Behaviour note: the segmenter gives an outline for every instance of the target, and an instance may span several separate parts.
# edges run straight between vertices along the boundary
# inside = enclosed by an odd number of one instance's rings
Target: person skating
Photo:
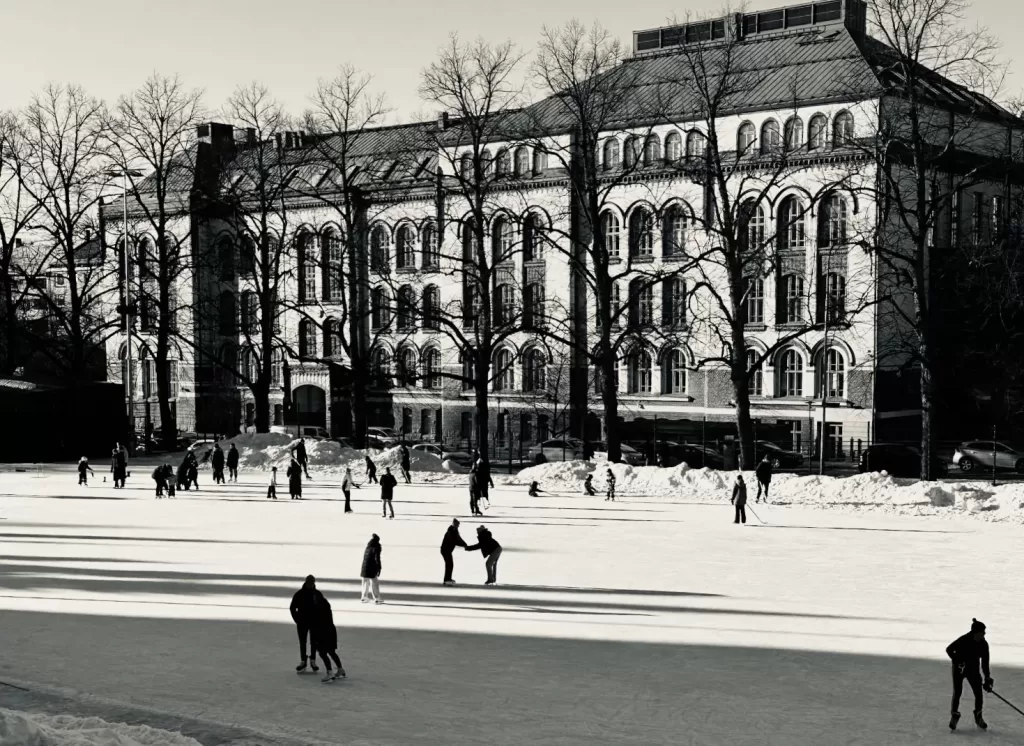
[[[737,476],[732,495],[731,502],[735,507],[735,516],[734,523],[746,523],[745,507],[747,500],[747,492],[746,485],[742,476],[738,474]]]
[[[288,480],[291,499],[301,499],[302,493],[302,468],[298,461],[293,457],[289,466],[286,472],[286,476]]]
[[[379,483],[376,476],[377,468],[375,464],[372,460],[369,455],[364,455],[367,479],[367,483]]]
[[[324,596],[315,586],[315,578],[312,574],[305,578],[303,585],[293,596],[290,607],[290,612],[298,634],[301,660],[295,671],[302,673],[310,663],[313,671],[319,670],[316,664],[315,625],[318,619],[317,606],[326,602]],[[307,635],[310,642],[309,655],[307,664]]]
[[[277,471],[277,467],[273,466],[271,469],[271,473],[268,485],[267,498],[276,500]]]
[[[539,489],[538,481],[532,481],[529,490],[528,495],[532,497],[539,496],[543,491]]]
[[[583,487],[585,495],[590,496],[596,496],[596,492],[594,489],[592,482],[593,477],[592,474],[588,474],[585,479]]]
[[[114,488],[124,488],[127,472],[127,455],[123,447],[117,442],[111,454],[111,471],[113,478]]]
[[[490,531],[484,526],[477,527],[477,544],[465,547],[467,551],[474,551],[479,549],[485,559],[485,567],[487,574],[487,579],[484,585],[495,585],[497,581],[497,564],[502,551],[500,544],[494,538]]]
[[[88,462],[87,458],[83,456],[80,460],[77,468],[79,476],[78,481],[78,485],[88,486],[87,476],[87,472],[95,474]]]
[[[375,532],[365,548],[360,574],[362,580],[361,603],[368,603],[371,599],[377,604],[382,603],[379,587],[379,578],[382,568],[382,549],[379,536]]]
[[[459,528],[460,522],[454,518],[452,523],[448,528],[443,538],[440,549],[445,567],[443,585],[454,585],[455,582],[452,576],[454,567],[453,552],[455,547],[460,546],[466,549],[467,545],[459,533]]]
[[[615,501],[615,493],[616,479],[610,467],[607,471],[606,480],[607,488],[606,501]]]
[[[237,484],[238,478],[239,453],[234,443],[232,443],[226,455],[226,462],[229,473],[229,479]]]
[[[304,438],[301,437],[294,450],[294,457],[301,467],[306,479],[312,481],[308,471],[308,458]]]
[[[960,717],[958,709],[965,679],[971,686],[974,696],[974,714],[976,725],[983,730],[988,727],[982,716],[984,700],[982,691],[992,692],[994,681],[991,676],[989,665],[989,648],[985,638],[986,625],[973,618],[970,632],[956,639],[945,649],[952,663],[953,692],[951,706],[950,730],[954,730]]]
[[[225,456],[224,452],[219,442],[216,442],[213,451],[212,460],[213,480],[215,484],[225,484],[224,476]]]
[[[157,498],[162,498],[167,487],[166,474],[165,465],[158,465],[152,473],[152,477],[155,483],[156,495]]]
[[[391,473],[389,467],[386,467],[384,475],[380,478],[379,482],[381,490],[383,517],[388,518],[388,510],[391,514],[389,518],[394,519],[394,513],[392,501],[394,494],[394,489],[397,484],[397,480]]]
[[[769,499],[769,489],[772,478],[773,468],[768,455],[765,455],[762,460],[757,466],[755,470],[755,474],[758,484],[758,488],[755,502],[759,502],[761,497],[762,487],[764,491],[764,501],[767,503]]]
[[[324,664],[325,672],[322,682],[327,683],[338,678],[346,678],[346,673],[337,652],[337,632],[334,624],[331,606],[328,600],[321,594],[314,610],[315,615],[311,632],[311,655],[318,652]],[[332,660],[337,669],[332,673]]]
[[[198,491],[198,463],[194,454],[189,454],[188,473],[187,471],[188,480],[194,488]]]
[[[400,447],[401,470],[406,483],[407,484],[411,484],[411,457],[408,447],[403,443]]]
[[[350,504],[351,496],[351,490],[354,484],[351,472],[351,468],[346,467],[345,474],[341,485],[345,500],[345,505],[344,512],[349,513],[353,512]]]
[[[489,489],[494,487],[494,483],[491,474],[489,463],[481,458],[479,473],[479,491],[480,499],[487,503],[482,507],[486,508],[490,508]]]
[[[480,490],[480,477],[478,465],[475,463],[471,470],[469,481],[470,505],[471,515],[476,516],[483,515],[479,508]]]

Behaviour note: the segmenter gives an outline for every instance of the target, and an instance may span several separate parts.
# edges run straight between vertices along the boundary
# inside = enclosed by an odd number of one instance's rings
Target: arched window
[[[666,161],[673,164],[681,161],[683,156],[682,142],[682,138],[680,133],[676,131],[672,131],[666,136],[665,145],[665,155]]]
[[[236,299],[234,293],[227,291],[223,291],[219,297],[218,320],[219,333],[223,335],[232,335],[237,333],[237,320]]]
[[[533,158],[533,173],[538,175],[547,170],[548,166],[547,153],[542,148],[538,147],[534,149]]]
[[[396,234],[396,240],[397,268],[411,268],[415,267],[415,240],[413,228],[408,225],[403,225],[398,230]]]
[[[620,256],[620,222],[618,217],[613,211],[605,211],[601,217],[601,225],[607,253],[610,258],[616,258]]]
[[[375,349],[371,358],[371,367],[372,373],[378,387],[385,388],[390,388],[393,382],[392,376],[391,357],[387,349],[382,347]]]
[[[538,282],[533,282],[526,285],[524,292],[525,301],[524,304],[524,317],[523,321],[525,329],[538,329],[543,325],[545,316],[544,301],[544,292],[543,285]]]
[[[777,234],[779,249],[783,251],[792,250],[803,250],[805,245],[805,232],[804,207],[798,198],[790,196],[784,199],[778,211],[778,224]]]
[[[474,352],[467,350],[460,353],[460,362],[462,369],[462,390],[465,391],[471,390],[474,386],[475,376],[475,363]]]
[[[516,314],[514,289],[511,284],[506,283],[498,285],[495,289],[494,298],[494,323],[497,325],[506,325],[514,322]]]
[[[258,381],[261,373],[261,367],[259,357],[255,349],[251,347],[246,347],[241,352],[241,360],[239,361],[240,369],[249,380],[253,382]]]
[[[760,149],[762,154],[776,153],[780,150],[782,145],[778,121],[770,118],[763,123],[761,130],[761,136]]]
[[[275,348],[272,353],[271,376],[271,384],[274,388],[283,386],[284,351],[280,348]]]
[[[662,392],[666,394],[685,394],[687,389],[687,369],[685,352],[678,349],[673,349],[664,356],[662,363],[662,375],[663,381]]]
[[[426,350],[423,355],[423,387],[427,389],[437,389],[441,388],[441,355],[440,350],[436,347],[431,347]]]
[[[763,395],[763,362],[759,361],[759,354],[756,350],[748,349],[746,354],[748,381],[748,391],[749,395],[759,397]]]
[[[785,123],[785,146],[787,150],[792,151],[797,150],[803,146],[804,132],[803,122],[799,117],[793,116]]]
[[[847,237],[847,204],[845,198],[836,193],[831,193],[825,197],[818,212],[818,247],[838,247],[846,244]]]
[[[153,270],[156,260],[154,253],[152,241],[148,238],[144,237],[138,242],[136,258],[138,270],[138,276],[142,281],[154,277]]]
[[[476,262],[478,257],[479,239],[475,223],[472,219],[467,219],[462,224],[462,231],[461,235],[463,252],[463,262],[472,263]]]
[[[511,260],[513,255],[514,235],[512,222],[505,216],[500,215],[494,219],[492,230],[492,261],[495,265]]]
[[[378,225],[373,228],[371,232],[370,248],[371,270],[380,273],[384,273],[388,271],[389,267],[389,238],[387,230],[384,226]]]
[[[654,221],[652,213],[647,208],[639,207],[633,211],[630,217],[629,239],[630,243],[630,255],[636,257],[653,257],[654,237]]]
[[[852,115],[848,111],[843,111],[836,115],[833,122],[833,147],[843,147],[841,146],[852,144],[854,136],[853,127],[854,123]]]
[[[468,275],[464,277],[463,284],[462,324],[464,329],[473,329],[475,325],[482,315],[482,294],[475,278]]]
[[[843,354],[838,350],[833,348],[828,350],[825,356],[825,382],[826,386],[825,395],[829,398],[841,398],[845,397],[845,360]]]
[[[764,286],[763,279],[759,278],[745,278],[744,283],[744,296],[745,300],[742,308],[745,324],[759,325],[764,323]]]
[[[495,354],[493,362],[494,374],[494,382],[493,387],[494,391],[511,391],[515,390],[515,371],[512,352],[507,348],[500,348]]]
[[[417,363],[415,350],[411,347],[404,347],[398,352],[397,377],[399,385],[409,387],[415,385],[417,370]]]
[[[637,278],[630,282],[629,291],[629,323],[631,328],[638,328],[653,325],[653,288],[650,283]]]
[[[816,114],[810,118],[809,126],[808,149],[813,150],[824,148],[826,144],[827,121],[824,115],[820,114]]]
[[[544,354],[541,350],[535,348],[528,352],[525,359],[524,372],[524,390],[530,392],[542,392],[546,390],[546,360]]]
[[[328,318],[323,323],[323,338],[322,343],[323,357],[328,358],[332,357],[337,352],[336,348],[335,339],[337,332],[338,324],[334,319]]]
[[[744,252],[750,251],[759,252],[765,248],[765,214],[763,206],[754,203],[753,199],[747,199],[740,208],[740,231],[739,240],[744,243],[741,247]]]
[[[307,303],[316,302],[316,289],[317,259],[313,244],[313,235],[303,231],[296,238],[297,260],[299,272],[299,303]]]
[[[343,243],[340,234],[333,229],[329,229],[322,234],[321,242],[322,246],[322,263],[324,271],[325,300],[329,302],[339,302],[343,299],[344,289],[343,279],[344,265]]]
[[[643,156],[643,163],[645,167],[651,167],[659,165],[661,158],[661,144],[658,135],[651,134],[646,139],[644,143]]]
[[[524,221],[522,241],[523,245],[523,260],[528,262],[543,259],[543,248],[544,222],[540,215],[531,212]]]
[[[641,146],[640,139],[635,136],[626,137],[624,151],[624,167],[628,169],[636,166],[639,160],[641,153]]]
[[[244,278],[254,276],[257,263],[258,250],[255,242],[251,236],[244,234],[238,240],[239,275]]]
[[[610,170],[619,168],[620,164],[620,150],[619,141],[615,138],[610,138],[604,141],[602,164],[604,170]]]
[[[473,161],[473,157],[470,152],[466,152],[461,157],[459,170],[461,178],[465,181],[469,181],[473,179],[473,170],[474,166]]]
[[[673,205],[666,211],[663,223],[663,237],[662,241],[663,253],[664,257],[680,257],[685,254],[687,231],[687,224],[685,211],[678,205]]]
[[[697,130],[692,130],[687,134],[686,149],[686,156],[687,160],[693,162],[703,158],[706,153],[706,139],[703,133]]]
[[[662,290],[662,324],[673,329],[679,329],[685,327],[687,319],[687,312],[686,283],[681,277],[672,277],[664,280]]]
[[[219,276],[222,281],[230,281],[234,279],[235,275],[235,254],[233,241],[228,237],[223,237],[218,243],[218,252]]]
[[[398,293],[397,314],[397,326],[399,330],[409,330],[415,327],[414,321],[416,306],[415,292],[411,286],[405,285],[400,288]]]
[[[495,164],[491,153],[488,149],[484,149],[481,154],[481,162],[484,175],[490,177],[494,175]]]
[[[241,327],[243,334],[251,337],[258,334],[258,298],[254,292],[247,290],[242,293],[241,298]]]
[[[787,324],[797,323],[804,320],[804,282],[802,277],[796,274],[788,274],[781,277],[779,287],[779,314],[778,323]]]
[[[316,357],[317,353],[317,331],[316,326],[312,320],[307,319],[300,322],[299,327],[299,355],[303,358],[309,358]]]
[[[381,287],[373,288],[371,295],[371,327],[376,330],[388,328],[390,322],[390,299],[387,290]]]
[[[439,329],[440,300],[440,295],[437,286],[433,285],[429,285],[424,288],[423,293],[422,315],[423,319],[423,329],[434,330]]]
[[[423,267],[426,269],[438,268],[440,264],[440,256],[437,226],[433,222],[429,222],[424,225],[422,231]]]
[[[511,154],[507,148],[501,148],[497,153],[495,164],[495,171],[497,176],[508,176],[511,171]]]
[[[529,149],[524,146],[520,146],[515,150],[514,173],[517,176],[523,176],[529,173],[530,167],[530,156]]]
[[[824,279],[825,291],[825,320],[829,323],[838,323],[845,320],[846,312],[846,278],[841,274],[833,272],[826,275]]]
[[[737,139],[737,150],[740,156],[748,155],[756,140],[756,130],[752,122],[744,122],[739,127]]]
[[[627,391],[632,394],[650,394],[652,390],[652,360],[650,354],[646,351],[641,349],[630,352],[627,362]]]
[[[779,369],[779,395],[785,397],[799,397],[803,395],[803,385],[804,365],[802,356],[796,350],[790,349],[782,353]]]

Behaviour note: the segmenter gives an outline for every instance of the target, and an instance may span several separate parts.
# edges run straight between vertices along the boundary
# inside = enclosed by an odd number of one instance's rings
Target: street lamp
[[[132,314],[130,310],[130,289],[128,231],[128,209],[127,205],[128,183],[129,176],[134,178],[141,177],[143,173],[137,170],[126,168],[107,170],[104,175],[113,178],[122,177],[123,218],[122,233],[124,284],[123,308],[125,320],[126,350],[126,373],[127,405],[130,430],[129,436],[134,440],[135,430],[135,419],[132,380]]]

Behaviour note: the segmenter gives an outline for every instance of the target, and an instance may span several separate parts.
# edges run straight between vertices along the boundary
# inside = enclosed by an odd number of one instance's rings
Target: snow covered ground
[[[202,744],[227,743],[226,729],[243,727],[263,734],[253,742],[391,746],[403,744],[692,744],[709,745],[891,744],[926,746],[947,738],[950,682],[944,647],[977,617],[988,624],[997,692],[1024,705],[1024,631],[1018,623],[1024,543],[1017,522],[980,520],[965,508],[937,507],[921,486],[917,505],[944,517],[821,509],[824,490],[802,498],[780,478],[776,489],[791,505],[754,505],[748,526],[734,526],[724,484],[643,495],[638,477],[621,503],[580,497],[564,479],[565,494],[528,498],[522,485],[498,486],[485,519],[469,519],[466,486],[437,482],[397,488],[395,521],[381,520],[377,489],[358,489],[352,516],[343,514],[337,475],[316,471],[302,502],[265,500],[265,471],[242,472],[242,484],[212,488],[207,471],[200,491],[157,502],[147,475],[138,469],[123,492],[99,481],[80,489],[70,468],[0,474],[0,707],[33,712],[55,693],[80,703],[75,715],[139,723],[121,714],[152,711],[155,724],[207,722],[207,729],[178,728]],[[329,685],[293,672],[299,653],[286,605],[308,572],[332,602],[349,679]],[[476,552],[456,554],[456,587],[442,587],[438,544],[452,516],[462,516],[465,539],[484,521],[504,547],[497,588],[484,587],[482,559]],[[374,531],[383,541],[382,607],[358,603],[358,572],[364,545]],[[987,743],[1024,744],[1024,718],[989,696]],[[968,715],[956,738],[976,736]],[[541,487],[558,488],[558,479],[549,475]],[[690,471],[680,479],[713,479]]]

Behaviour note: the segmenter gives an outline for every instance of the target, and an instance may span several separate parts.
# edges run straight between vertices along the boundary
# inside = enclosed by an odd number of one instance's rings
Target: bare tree
[[[139,89],[121,98],[111,116],[109,127],[117,164],[128,176],[130,184],[130,211],[138,217],[135,228],[152,234],[156,241],[135,240],[139,286],[134,293],[143,325],[156,331],[156,377],[162,439],[169,448],[177,441],[177,423],[171,408],[170,360],[173,340],[178,330],[180,294],[175,290],[183,275],[188,276],[191,253],[188,237],[174,234],[170,223],[189,210],[190,187],[194,180],[196,127],[203,115],[201,91],[186,89],[177,77],[166,77],[153,73]],[[134,176],[141,171],[145,177]]]

